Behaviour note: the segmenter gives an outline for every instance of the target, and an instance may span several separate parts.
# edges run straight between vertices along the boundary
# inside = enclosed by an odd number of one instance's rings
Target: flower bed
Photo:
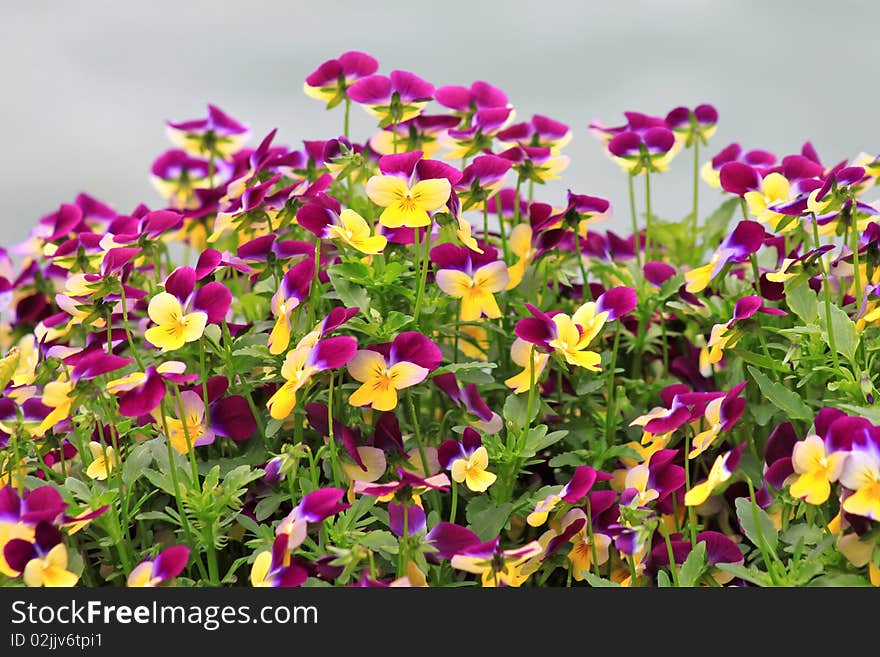
[[[347,52],[307,76],[304,91],[340,114],[344,135],[291,148],[277,144],[274,130],[251,148],[249,127],[211,105],[205,117],[166,125],[174,147],[154,160],[151,177],[167,206],[119,212],[85,193],[40,219],[27,241],[1,253],[0,586],[64,586],[625,586],[880,585],[880,407],[875,405],[880,229],[869,197],[880,174],[879,158],[861,153],[852,162],[824,163],[810,144],[787,157],[731,145],[708,150],[719,117],[713,106],[676,107],[663,118],[629,111],[621,125],[589,124],[598,145],[629,181],[630,235],[602,229],[612,210],[608,199],[569,191],[565,199],[542,199],[542,184],[559,176],[569,161],[562,152],[576,130],[542,114],[517,122],[506,94],[486,82],[438,88],[408,71],[377,75],[378,63],[365,53]],[[651,190],[672,163],[693,167],[692,210],[682,220],[666,220],[651,205]],[[353,105],[377,117],[378,130],[361,143],[348,132]],[[723,189],[725,201],[709,213],[700,203],[702,185]]]

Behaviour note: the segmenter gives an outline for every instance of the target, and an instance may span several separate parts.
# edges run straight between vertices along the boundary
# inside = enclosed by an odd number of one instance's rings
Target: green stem
[[[651,193],[650,178],[650,168],[645,168],[645,191],[646,213],[646,256],[647,260],[654,260],[653,248],[652,229]]]
[[[634,186],[634,174],[628,175],[628,189],[634,245],[634,249],[640,277],[642,276],[642,258],[637,215]]]
[[[458,497],[458,488],[456,482],[451,482],[451,491],[452,495],[451,504],[451,508],[449,518],[449,522],[454,523],[456,518],[457,511]]]
[[[859,243],[859,233],[857,219],[857,206],[854,194],[852,198],[851,215],[851,222],[852,226],[851,235],[851,243],[850,247],[853,254],[853,261],[855,296],[855,316],[858,317],[861,312],[862,300],[862,290],[860,266]]]
[[[774,560],[772,559],[758,519],[758,514],[754,488],[750,478],[746,477],[750,495],[750,501],[758,542],[758,546],[764,560],[769,575],[774,586],[779,586]]]
[[[690,460],[689,454],[690,450],[690,434],[686,431],[685,436],[684,458],[685,460],[685,475],[686,493],[691,490]],[[687,506],[688,518],[688,527],[691,541],[692,549],[696,549],[696,520],[694,508],[691,506]]]
[[[344,135],[347,140],[349,137],[349,120],[350,114],[351,102],[350,98],[346,95],[345,101],[344,114]]]
[[[421,259],[417,261],[419,270],[419,278],[415,309],[414,312],[414,322],[418,324],[428,271],[430,265],[429,256],[433,218],[426,228],[425,243],[423,253],[419,254],[419,228],[414,229],[417,258]]]
[[[129,324],[127,305],[125,288],[124,284],[120,282],[121,292],[121,296],[120,301],[122,308],[124,327],[125,332],[130,349],[139,367],[140,371],[145,371],[145,367],[138,350],[135,345],[133,339]]]
[[[825,321],[831,353],[835,370],[841,375],[833,326],[831,319],[831,307],[830,288],[827,269],[825,263],[824,255],[820,255],[818,259],[820,266],[823,279],[823,291],[825,311]],[[818,230],[818,225],[815,213],[811,213],[812,231],[816,249],[820,248],[820,238]]]
[[[161,412],[161,416],[169,462],[169,469],[178,513],[184,533],[187,545],[194,545],[193,539],[188,517],[185,510],[185,506],[182,500],[176,462],[173,448],[170,439],[170,434],[167,423],[167,414],[165,408],[165,400],[162,400],[160,406]],[[207,574],[199,552],[196,555],[196,565],[198,568],[202,579],[207,579]]]
[[[413,430],[417,445],[423,471],[426,477],[430,476],[429,468],[422,440],[419,420],[413,400],[412,393],[407,393],[407,399],[413,425]]]
[[[333,401],[334,381],[335,379],[333,370],[331,371],[328,392],[328,416],[329,448],[331,459],[331,464],[334,486],[339,487],[340,483],[338,471],[339,467],[338,462],[337,448],[335,438],[333,423]]]
[[[691,226],[692,230],[691,239],[692,250],[694,250],[697,243],[698,221],[699,176],[699,145],[700,141],[699,137],[695,135],[693,148],[694,152],[693,157],[693,207],[692,222]]]
[[[583,297],[592,301],[594,300],[592,294],[589,284],[586,270],[583,259],[582,253],[581,242],[579,232],[579,226],[576,227],[574,232],[576,255],[582,279]]]
[[[671,574],[674,586],[678,589],[679,585],[678,570],[675,562],[674,553],[668,531],[661,521],[661,532],[664,538],[667,550],[669,565],[669,570]]]
[[[606,448],[614,444],[613,439],[614,426],[616,413],[615,405],[615,377],[616,365],[620,334],[620,321],[616,322],[615,335],[611,355],[611,359],[608,374],[608,403],[608,409],[606,417]]]

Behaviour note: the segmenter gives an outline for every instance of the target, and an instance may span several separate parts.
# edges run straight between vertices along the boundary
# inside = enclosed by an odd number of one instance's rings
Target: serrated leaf
[[[681,567],[678,578],[680,587],[692,587],[696,586],[707,565],[707,551],[705,541],[700,541],[690,553]]]
[[[506,524],[514,505],[508,502],[498,505],[493,502],[487,495],[472,499],[468,505],[466,515],[469,528],[473,531],[485,542],[498,536]]]
[[[812,409],[804,403],[799,395],[780,383],[772,381],[759,370],[751,366],[746,367],[758,385],[764,398],[772,403],[790,418],[808,420],[812,420],[814,415]]]
[[[746,497],[739,497],[735,501],[737,516],[741,528],[746,536],[753,544],[761,549],[765,548],[771,552],[775,552],[778,541],[778,532],[770,516],[756,504]]]

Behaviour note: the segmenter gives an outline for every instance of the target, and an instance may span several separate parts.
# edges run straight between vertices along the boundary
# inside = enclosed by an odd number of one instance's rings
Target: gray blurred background
[[[827,164],[863,151],[880,152],[880,133],[877,129],[880,2],[665,0],[565,2],[446,0],[442,2],[291,1],[55,1],[3,0],[0,4],[0,122],[6,140],[0,156],[0,245],[19,242],[38,218],[84,190],[125,212],[141,201],[156,208],[163,203],[148,181],[151,162],[168,146],[163,121],[202,117],[209,101],[252,126],[254,144],[273,127],[280,129],[276,142],[292,144],[341,134],[342,108],[329,112],[301,91],[303,80],[319,63],[352,48],[367,51],[379,59],[383,74],[397,67],[415,72],[438,86],[484,80],[504,88],[522,121],[539,112],[571,124],[575,137],[565,151],[573,161],[561,180],[538,190],[538,198],[561,205],[566,188],[611,199],[617,212],[611,226],[628,224],[625,176],[606,157],[586,126],[595,117],[616,125],[628,109],[663,115],[674,106],[712,102],[720,112],[720,123],[708,156],[735,139],[748,148],[763,147],[781,154],[797,150],[810,138]],[[655,213],[667,218],[681,217],[690,210],[690,157],[680,157],[655,186]],[[373,132],[373,118],[353,107],[353,135],[360,140]],[[717,194],[702,186],[702,215],[717,204]]]

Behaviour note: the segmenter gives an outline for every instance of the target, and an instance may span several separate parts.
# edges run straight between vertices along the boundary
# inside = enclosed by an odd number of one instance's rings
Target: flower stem
[[[339,487],[340,483],[337,449],[334,431],[333,406],[334,376],[334,372],[331,370],[328,392],[328,431],[329,435],[328,440],[334,486]]]
[[[634,186],[634,177],[631,173],[628,177],[628,189],[632,228],[633,233],[634,251],[639,271],[642,269],[641,248],[638,225]]]
[[[651,261],[654,257],[653,250],[652,229],[651,231],[652,221],[651,198],[650,173],[650,168],[645,168],[645,191],[646,213],[646,260]]]
[[[422,254],[420,251],[419,228],[414,229],[417,264],[419,279],[414,314],[414,320],[417,325],[419,320],[429,266],[429,256],[433,218],[426,228],[425,243]]]
[[[458,488],[456,482],[451,482],[451,494],[452,492],[451,508],[449,518],[449,522],[454,523],[456,518],[458,499]]]
[[[828,275],[824,255],[820,255],[818,259],[820,266],[823,279],[823,291],[825,311],[825,320],[828,339],[834,366],[836,371],[840,374],[840,369],[833,326],[831,319],[831,308],[830,289]],[[820,248],[820,238],[818,230],[818,225],[815,213],[811,213],[812,231],[816,249]]]
[[[412,393],[407,393],[407,399],[413,425],[413,431],[416,441],[423,471],[426,477],[430,476],[429,468],[422,440],[419,420],[413,400]]]
[[[608,398],[607,404],[608,408],[606,416],[606,448],[614,444],[613,439],[614,427],[616,411],[615,406],[615,387],[614,389],[616,365],[620,334],[620,323],[619,320],[616,324],[615,335],[611,355],[611,359],[608,374],[608,390],[607,394]]]

